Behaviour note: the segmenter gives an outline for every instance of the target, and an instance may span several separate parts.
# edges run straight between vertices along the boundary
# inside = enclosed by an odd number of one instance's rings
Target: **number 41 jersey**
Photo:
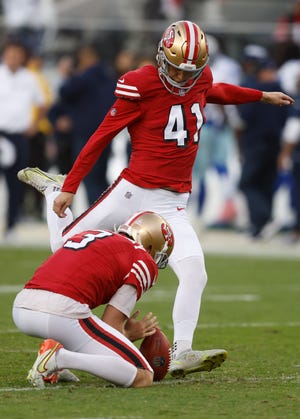
[[[25,288],[46,290],[69,297],[83,304],[87,304],[92,309],[108,302],[118,289],[125,283],[134,286],[137,291],[137,300],[146,291],[155,284],[158,272],[157,267],[153,259],[142,246],[124,236],[109,231],[95,230],[80,233],[68,239],[62,248],[57,251],[46,260],[35,272],[30,281],[25,284]]]
[[[191,191],[192,170],[199,143],[200,130],[204,121],[203,109],[206,103],[205,92],[212,86],[212,77],[210,69],[206,67],[202,75],[193,88],[183,96],[170,93],[164,86],[159,77],[157,68],[153,66],[146,66],[140,69],[127,73],[118,80],[115,94],[120,98],[133,102],[124,106],[131,109],[132,115],[136,114],[136,117],[128,127],[132,144],[132,153],[128,169],[123,170],[123,177],[139,186],[149,188],[168,188],[178,192],[187,192]],[[124,110],[117,100],[115,112]]]

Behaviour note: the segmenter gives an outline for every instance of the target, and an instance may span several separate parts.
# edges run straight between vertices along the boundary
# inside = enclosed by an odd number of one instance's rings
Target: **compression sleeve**
[[[207,89],[206,99],[207,103],[212,103],[224,105],[229,104],[235,105],[247,103],[260,101],[263,93],[262,91],[250,88],[247,88],[230,84],[224,83],[214,83],[211,88]]]
[[[65,180],[62,190],[64,192],[76,193],[77,190],[80,183],[90,171],[100,156],[104,149],[121,130],[141,116],[141,112],[139,102],[130,100],[121,99],[117,99],[113,106],[107,114],[102,122],[88,140],[86,144],[82,149],[74,163],[72,168]]]
[[[113,306],[129,318],[132,311],[136,303],[137,297],[137,291],[135,287],[131,285],[124,284],[119,288],[110,300],[108,304],[112,305]]]

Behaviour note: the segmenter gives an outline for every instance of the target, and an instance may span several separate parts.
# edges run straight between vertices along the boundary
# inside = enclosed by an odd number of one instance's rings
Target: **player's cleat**
[[[62,369],[47,376],[43,377],[44,382],[47,383],[54,384],[60,382],[78,382],[80,381],[78,377],[69,370],[67,369]]]
[[[199,351],[195,351],[191,350],[185,351],[180,354],[175,358],[170,360],[169,372],[173,377],[178,378],[182,378],[186,375],[192,373],[204,371],[210,371],[220,366],[226,360],[227,356],[227,351],[223,349],[213,349],[211,350]]]
[[[40,344],[40,349],[37,357],[31,369],[28,374],[27,379],[34,387],[44,388],[45,384],[44,381],[44,377],[50,376],[58,370],[55,359],[56,352],[63,347],[60,343],[56,341],[51,339],[47,339]]]
[[[53,384],[59,382],[80,382],[79,378],[68,369],[61,369],[56,371],[52,373],[47,373],[47,375],[42,375],[42,378],[39,377],[35,371],[34,367],[36,364],[37,360],[36,360],[31,370],[29,371],[27,379],[36,387],[44,387],[44,383],[48,383]],[[51,339],[46,339],[41,343],[37,359],[48,350],[55,345],[59,343]],[[60,343],[58,348],[64,347]]]
[[[43,171],[38,168],[32,168],[28,167],[19,171],[17,174],[18,179],[23,182],[33,187],[41,193],[44,194],[44,193],[48,186],[53,185],[54,189],[58,191],[62,189],[61,188],[65,179],[66,175],[57,174],[57,175],[48,173]]]
[[[60,382],[78,382],[80,381],[78,377],[69,370],[67,369],[62,369],[49,375],[43,377],[44,382],[52,384]]]

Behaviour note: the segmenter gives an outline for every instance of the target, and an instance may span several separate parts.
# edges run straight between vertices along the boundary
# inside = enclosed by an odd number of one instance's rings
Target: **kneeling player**
[[[158,214],[151,212],[142,212],[133,216],[115,232],[104,230],[92,230],[83,232],[68,239],[62,248],[57,251],[40,266],[15,299],[13,309],[13,318],[16,325],[21,332],[29,335],[47,339],[42,345],[38,356],[29,374],[29,379],[34,386],[43,387],[44,381],[58,371],[70,368],[85,371],[124,387],[143,387],[152,385],[153,375],[151,367],[137,348],[125,335],[132,338],[141,333],[138,329],[142,325],[130,318],[130,314],[136,302],[142,294],[155,284],[159,268],[165,267],[173,247],[174,240],[173,233],[168,223]],[[150,314],[143,323],[144,328],[143,335],[151,334],[156,324],[154,319]],[[101,320],[91,312],[93,308],[107,304]]]

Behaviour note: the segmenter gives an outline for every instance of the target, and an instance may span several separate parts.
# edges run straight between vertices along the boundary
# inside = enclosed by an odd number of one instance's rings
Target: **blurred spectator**
[[[269,58],[268,52],[266,48],[260,45],[253,44],[249,44],[244,47],[242,61],[243,81],[248,83],[252,81],[255,82],[257,78],[257,74],[260,68],[261,64],[267,62]]]
[[[59,94],[58,95],[59,90],[63,83],[73,75],[75,63],[73,54],[69,53],[65,53],[58,57],[55,74],[53,78],[52,79],[52,88],[54,92],[55,98],[56,99],[58,98]]]
[[[140,55],[137,57],[136,68],[140,68],[146,65],[156,65],[155,56],[147,55]]]
[[[300,49],[298,46],[294,51],[294,56],[291,56],[289,60],[285,61],[279,68],[278,72],[278,76],[281,84],[284,91],[293,96],[298,94],[298,75],[300,68]]]
[[[33,122],[37,121],[37,131],[33,136],[29,137],[29,151],[28,162],[29,166],[37,166],[43,170],[47,171],[49,167],[49,163],[47,153],[47,148],[49,137],[52,132],[52,127],[50,121],[46,116],[38,121],[39,115],[38,117],[39,112],[38,107],[34,104],[33,111]],[[53,101],[53,92],[50,84],[43,72],[44,64],[44,57],[40,54],[33,54],[28,61],[27,67],[33,74],[41,90],[44,97],[45,109],[47,112]],[[43,200],[41,194],[31,188],[25,188],[25,211],[34,216],[40,219],[42,218],[43,204]]]
[[[237,112],[235,106],[224,106],[212,104],[207,104],[205,108],[206,121],[201,130],[201,140],[194,170],[194,179],[199,182],[198,201],[198,213],[201,213],[206,199],[206,181],[207,171],[213,168],[218,175],[221,183],[222,202],[216,223],[219,224],[228,224],[234,221],[236,213],[234,198],[236,190],[236,183],[229,172],[228,164],[234,155],[235,145],[234,133],[233,129],[239,121],[237,117]],[[211,35],[207,35],[208,46],[209,48],[210,65],[214,78],[214,82],[222,82],[234,84],[239,84],[241,77],[241,68],[239,63],[222,52],[219,41]]]
[[[293,203],[295,215],[295,222],[292,229],[291,240],[292,243],[300,242],[300,73],[298,73],[298,94],[295,98],[295,105],[289,109],[288,117],[282,132],[282,146],[280,154],[279,153],[278,164],[279,170],[287,170],[291,167],[293,183]]]
[[[261,102],[242,105],[238,108],[244,127],[240,134],[240,147],[242,162],[242,170],[240,182],[240,188],[245,196],[249,212],[250,226],[250,235],[254,238],[269,237],[278,226],[272,221],[272,210],[274,190],[277,173],[277,160],[280,147],[280,138],[282,129],[286,119],[287,111],[286,107],[268,107]],[[268,57],[265,50],[258,46],[252,45],[245,48],[243,65],[246,71],[242,85],[265,91],[280,91],[281,87],[277,79],[277,72],[274,64]]]
[[[184,0],[146,0],[144,7],[144,17],[147,19],[169,19],[174,21],[184,19]]]
[[[2,5],[6,32],[8,36],[23,42],[33,53],[42,53],[46,39],[45,34],[50,35],[50,31],[55,31],[56,21],[55,4],[54,0],[2,0]]]
[[[281,16],[278,20],[275,28],[274,37],[277,42],[281,42],[292,41],[300,46],[300,0],[294,0],[291,11],[288,13]]]
[[[118,53],[115,58],[114,63],[114,67],[116,74],[116,79],[117,79],[122,75],[129,71],[133,70],[136,66],[136,55],[132,50],[128,49],[123,49],[118,52]]]
[[[293,97],[299,97],[299,84],[300,62],[300,47],[295,45],[292,48],[290,45],[289,55],[289,59],[280,66],[278,70],[278,74],[279,80],[283,90],[284,91]],[[278,170],[277,189],[281,187],[285,188],[288,191],[290,200],[289,202],[292,212],[294,212],[293,204],[294,198],[293,176],[291,170],[284,170],[282,166],[282,170]]]
[[[28,165],[28,161],[29,143],[28,138],[34,136],[38,131],[38,127],[39,123],[45,114],[45,100],[39,85],[31,72],[25,68],[25,65],[28,54],[26,49],[23,44],[15,41],[10,41],[4,47],[2,55],[2,62],[0,66],[0,134],[1,144],[7,144],[1,150],[3,155],[1,156],[2,166],[0,169],[3,174],[7,184],[8,194],[8,203],[7,216],[5,230],[6,238],[13,238],[15,225],[16,225],[21,207],[23,196],[23,189],[18,180],[16,175],[19,170]],[[32,107],[36,105],[36,117],[33,121],[32,114]],[[4,153],[8,153],[7,157]]]
[[[66,106],[67,112],[72,122],[72,143],[73,159],[77,156],[85,144],[86,141],[98,126],[115,100],[114,94],[115,84],[115,78],[114,74],[101,59],[96,45],[91,44],[80,47],[77,53],[77,60],[75,73],[63,83],[59,91],[60,98]],[[89,174],[85,179],[85,183],[89,204],[92,204],[108,186],[106,177],[108,160],[110,155],[110,146],[108,146]]]
[[[59,96],[59,90],[64,83],[73,75],[74,69],[74,60],[73,56],[69,54],[65,54],[58,59],[56,75],[53,87],[56,100],[49,110],[48,117],[52,125],[53,131],[53,141],[52,162],[59,172],[64,174],[68,172],[72,166],[74,155],[73,157],[72,149],[73,127],[71,118],[69,112],[68,106]]]
[[[291,60],[298,59],[300,58],[300,48],[297,44],[292,41],[285,41],[287,42],[275,43],[271,45],[272,57],[274,60],[277,67],[278,69],[282,66],[287,62]]]

